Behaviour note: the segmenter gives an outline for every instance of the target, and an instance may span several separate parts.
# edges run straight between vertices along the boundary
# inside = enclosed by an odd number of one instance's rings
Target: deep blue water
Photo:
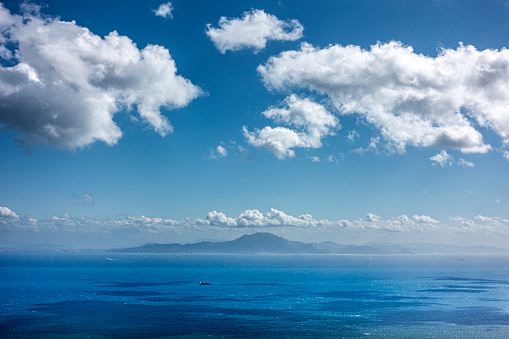
[[[509,338],[509,256],[352,256],[330,255],[202,255],[90,253],[37,253],[3,252],[0,256],[0,337],[27,338],[164,338],[168,337],[201,338],[271,338],[275,337],[346,338]],[[203,286],[199,282],[208,282],[212,284]]]

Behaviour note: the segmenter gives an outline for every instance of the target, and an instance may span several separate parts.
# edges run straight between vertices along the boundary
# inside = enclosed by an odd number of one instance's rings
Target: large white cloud
[[[320,148],[322,145],[321,139],[326,136],[332,134],[339,125],[337,118],[326,110],[323,106],[308,99],[304,99],[300,98],[295,95],[291,95],[285,99],[283,108],[272,107],[262,113],[266,117],[273,120],[277,123],[284,124],[292,127],[293,129],[285,127],[277,127],[273,128],[269,126],[254,132],[249,132],[246,126],[244,129],[244,134],[250,144],[259,147],[265,147],[274,153],[278,158],[293,157],[296,153],[291,149],[296,147],[309,148]]]
[[[307,214],[296,217],[287,214],[282,211],[272,208],[268,213],[264,214],[255,209],[253,210],[247,210],[240,214],[236,220],[238,226],[247,227],[257,227],[280,226],[312,227],[320,225],[325,225],[326,221],[318,221],[313,219],[311,215]]]
[[[227,217],[224,213],[220,212],[218,212],[214,210],[214,211],[207,213],[206,217],[206,221],[203,222],[206,224],[217,226],[225,226],[229,227],[232,226],[236,226],[237,224],[236,220],[233,218]]]
[[[73,150],[100,140],[113,146],[123,134],[112,118],[118,112],[124,109],[135,108],[143,120],[162,136],[172,132],[172,127],[167,118],[160,112],[161,107],[171,109],[185,106],[202,92],[188,80],[178,75],[175,63],[167,49],[156,45],[149,45],[140,50],[132,40],[113,31],[103,39],[73,22],[66,22],[32,13],[24,13],[24,17],[12,15],[0,4],[0,42],[4,47],[15,46],[15,64],[11,67],[0,66],[0,125],[20,133],[19,141],[25,145],[49,143],[61,149]]]
[[[456,49],[443,49],[435,58],[415,53],[412,48],[396,42],[374,44],[369,51],[356,46],[331,45],[322,49],[304,43],[298,51],[287,51],[269,59],[267,63],[258,67],[258,71],[268,89],[283,91],[304,89],[327,96],[340,114],[359,114],[378,129],[389,144],[399,152],[404,152],[406,146],[452,148],[467,153],[485,153],[492,147],[485,143],[477,126],[491,128],[507,143],[509,136],[509,49],[478,51],[475,47],[461,45]]]
[[[253,48],[256,52],[264,48],[268,40],[291,41],[301,39],[303,28],[299,21],[295,20],[283,21],[279,20],[276,16],[266,13],[262,10],[252,10],[249,12],[244,12],[241,19],[233,18],[221,17],[218,24],[220,28],[215,28],[208,24],[206,33],[222,54],[229,50],[234,51],[246,48]]]

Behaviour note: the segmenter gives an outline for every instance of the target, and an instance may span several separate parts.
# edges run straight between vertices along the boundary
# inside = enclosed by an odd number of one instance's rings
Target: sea
[[[323,255],[163,254],[138,254],[95,252],[0,252],[0,338],[509,338],[509,255]]]

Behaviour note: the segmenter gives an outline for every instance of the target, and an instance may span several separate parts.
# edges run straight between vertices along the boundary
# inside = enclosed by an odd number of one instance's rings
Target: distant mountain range
[[[269,253],[318,254],[326,254],[328,252],[313,245],[295,241],[290,241],[286,239],[270,233],[256,233],[252,235],[244,235],[232,241],[217,242],[207,241],[190,244],[162,244],[152,243],[137,247],[112,250],[117,252],[140,253],[248,253],[252,254],[257,253]]]
[[[306,243],[295,241],[290,241],[282,237],[269,233],[257,233],[250,235],[244,235],[234,240],[221,242],[206,241],[189,244],[162,244],[152,243],[137,247],[110,250],[115,252],[134,253],[236,253],[257,254],[261,253],[290,254],[369,254],[373,255],[382,254],[486,254],[509,253],[509,249],[502,249],[490,246],[468,246],[468,247],[448,245],[420,243],[400,245],[390,244],[348,245],[342,245],[329,241],[318,243]]]

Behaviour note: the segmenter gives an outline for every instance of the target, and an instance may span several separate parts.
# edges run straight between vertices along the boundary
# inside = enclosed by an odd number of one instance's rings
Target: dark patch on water
[[[438,281],[449,282],[449,284],[442,284],[440,287],[423,289],[419,290],[419,292],[430,293],[466,293],[477,294],[501,288],[501,286],[492,286],[495,285],[502,285],[509,284],[509,282],[504,280],[487,279],[479,278],[448,277],[439,277],[437,278],[433,278],[433,280]],[[450,282],[457,282],[455,284]]]
[[[200,300],[202,300],[206,298],[206,296],[200,295],[195,295],[191,296],[187,296],[179,298],[179,301],[186,302]]]
[[[110,290],[112,291],[99,291],[93,292],[97,295],[117,296],[120,297],[140,297],[149,296],[166,295],[166,293],[164,293],[153,291],[116,291]]]
[[[235,285],[246,286],[288,286],[293,284],[273,283],[262,283],[258,282],[260,283],[239,283]]]
[[[254,297],[246,298],[248,297],[241,297],[237,298],[233,297],[221,297],[199,296],[191,296],[179,297],[175,294],[171,294],[176,296],[174,297],[164,297],[160,296],[137,298],[141,301],[158,302],[165,302],[182,303],[184,304],[196,302],[221,305],[225,303],[264,303],[268,301],[273,301],[275,298],[268,298],[264,296]]]
[[[305,337],[327,338],[332,337],[358,337],[360,334],[350,326],[364,322],[360,319],[337,318],[333,321],[324,321],[322,317],[316,316],[313,322],[305,313],[294,313],[283,310],[260,309],[256,308],[238,309],[196,306],[188,306],[129,304],[111,301],[83,300],[40,304],[30,309],[31,316],[15,316],[0,320],[0,328],[4,334],[16,337],[34,337],[58,335],[67,335],[151,338],[174,336],[190,336],[203,337],[211,335],[236,338]]]
[[[322,292],[312,293],[315,295],[326,298],[349,299],[377,299],[382,296],[387,295],[380,292],[374,291],[333,291],[331,292]]]
[[[180,286],[187,285],[193,283],[190,281],[173,281],[171,282],[95,282],[98,284],[106,284],[106,286],[102,286],[100,287],[119,288],[131,288],[144,287],[167,286]]]
[[[488,298],[479,298],[477,299],[481,301],[492,302],[505,302],[509,303],[509,300],[505,299]]]
[[[499,287],[490,286],[486,286],[480,285],[482,286],[463,285],[441,285],[445,288],[458,289],[473,289],[471,288],[478,289],[488,290],[491,289],[496,289]]]
[[[434,278],[434,280],[439,281],[458,281],[470,283],[481,284],[494,284],[505,285],[509,285],[509,281],[505,280],[484,279],[480,278],[473,278],[453,277],[437,277],[439,278]]]
[[[141,301],[158,302],[173,302],[177,301],[173,298],[167,297],[150,297],[148,298],[139,298],[137,299]]]
[[[241,303],[257,301],[263,301],[268,298],[263,297],[257,298],[243,298],[223,297],[211,298],[209,297],[205,298],[205,297],[201,299],[204,301],[221,304],[227,302],[232,302],[236,303],[241,302]]]
[[[414,297],[395,295],[390,295],[388,296],[383,296],[378,298],[377,300],[399,301],[410,300],[430,300],[435,299],[437,298],[429,297]]]
[[[461,289],[455,288],[431,288],[429,289],[425,289],[419,290],[419,292],[430,293],[470,293],[475,294],[485,292],[487,291],[484,289],[469,289],[465,288]]]

